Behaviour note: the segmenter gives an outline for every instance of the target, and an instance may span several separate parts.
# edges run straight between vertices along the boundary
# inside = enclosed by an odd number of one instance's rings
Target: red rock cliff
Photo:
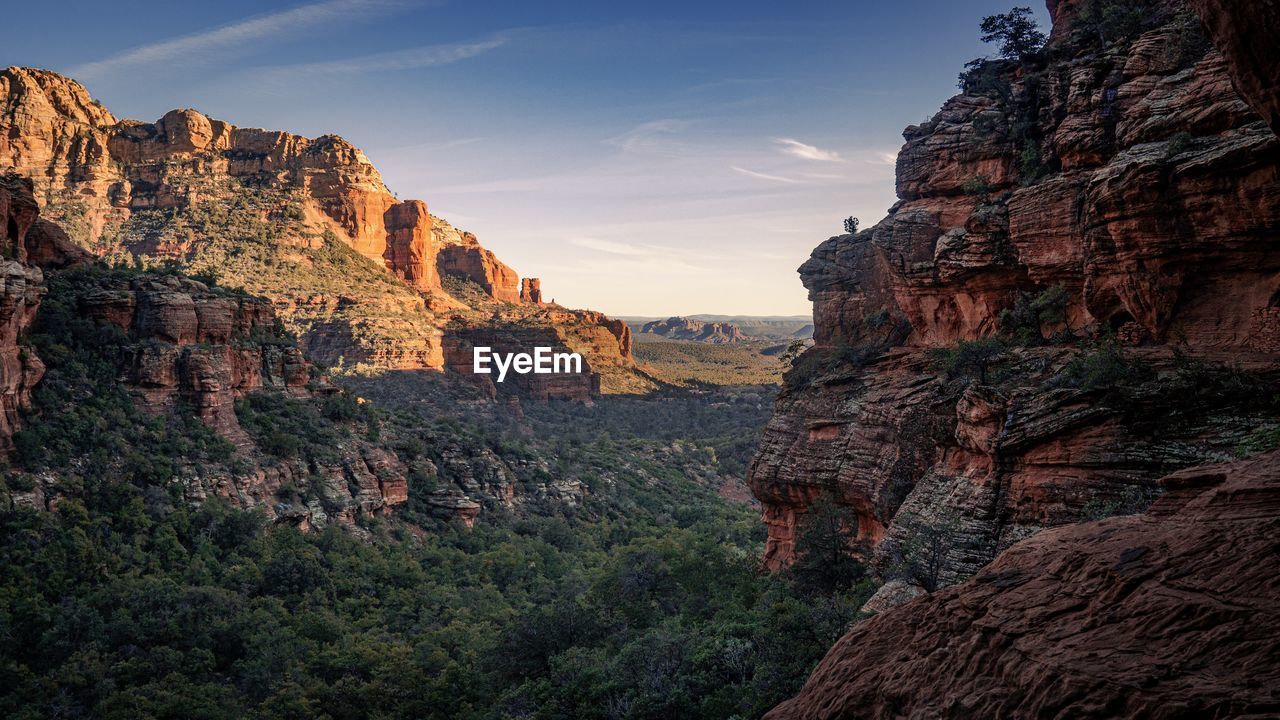
[[[1003,548],[1040,528],[1074,522],[1091,507],[1134,496],[1167,471],[1233,453],[1257,418],[1250,409],[1199,394],[1185,355],[1272,372],[1280,340],[1280,143],[1264,121],[1235,93],[1224,56],[1207,45],[1195,18],[1177,3],[1155,3],[1131,35],[1100,40],[1075,3],[1051,3],[1057,25],[1043,60],[987,63],[929,122],[907,128],[896,174],[900,201],[877,227],[823,242],[799,271],[814,303],[816,346],[799,360],[779,398],[749,476],[770,532],[765,563],[774,568],[790,562],[794,533],[813,499],[827,493],[855,513],[862,538],[900,548],[921,523],[949,528],[947,585],[973,573]],[[928,351],[995,335],[1039,302],[1054,305],[1053,313],[1031,313],[1034,327],[999,351],[1000,371],[970,386],[940,368]],[[1080,378],[1081,367],[1110,363],[1144,367],[1147,379],[1100,383]],[[1076,346],[1081,340],[1111,334],[1123,341],[1127,360]]]
[[[1037,717],[1106,718],[1262,717],[1272,715],[1280,700],[1280,668],[1274,652],[1280,625],[1274,569],[1258,559],[1273,556],[1280,509],[1280,452],[1250,461],[1184,471],[1163,480],[1168,492],[1145,514],[1049,530],[1010,548],[968,582],[922,598],[862,622],[836,644],[818,666],[798,696],[769,712],[768,720],[795,719]]]
[[[437,231],[423,201],[398,202],[386,187],[377,170],[359,149],[335,135],[310,139],[282,132],[237,127],[190,109],[173,110],[153,124],[117,119],[76,82],[46,70],[12,67],[0,72],[0,165],[35,180],[37,198],[49,205],[54,220],[73,220],[71,232],[83,234],[82,241],[96,240],[107,228],[140,208],[183,207],[214,200],[228,191],[209,181],[223,179],[300,193],[308,219],[331,228],[356,251],[380,263],[411,286],[424,291],[440,290],[437,255],[444,248],[451,256],[440,262],[491,290],[497,299],[517,301],[514,273],[468,235]],[[476,262],[460,263],[449,248],[456,244],[467,246],[460,256],[478,255]]]

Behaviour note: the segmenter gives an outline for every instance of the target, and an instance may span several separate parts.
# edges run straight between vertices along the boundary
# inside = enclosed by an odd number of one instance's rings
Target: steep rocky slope
[[[1056,26],[1046,51],[1024,61],[990,61],[969,69],[961,80],[965,88],[926,123],[907,128],[897,170],[898,202],[876,227],[822,243],[799,271],[814,303],[816,346],[796,361],[749,476],[770,528],[766,562],[774,568],[790,563],[796,529],[814,499],[826,495],[850,510],[882,576],[905,575],[924,587],[954,583],[970,575],[1010,544],[1040,529],[1149,503],[1155,478],[1182,467],[1232,457],[1273,443],[1278,419],[1273,397],[1280,323],[1280,140],[1236,93],[1223,55],[1209,47],[1194,16],[1178,2],[1153,2],[1109,15],[1096,3],[1051,3]],[[941,553],[923,579],[909,556],[924,545]]]
[[[858,624],[827,654],[799,695],[766,715],[770,720],[893,717],[932,718],[1014,717],[1153,718],[1267,717],[1280,708],[1280,667],[1275,660],[1280,621],[1275,600],[1280,590],[1270,559],[1280,550],[1280,451],[1247,462],[1201,467],[1172,475],[1161,481],[1167,492],[1144,514],[1048,530],[1010,548],[974,578]]]
[[[1221,3],[1196,3],[1224,54],[1203,51],[1179,2],[1143,6],[1132,44],[1112,39],[1103,47],[1127,47],[1123,73],[1085,95],[1108,112],[1095,118],[1065,116],[1037,138],[1053,144],[1042,184],[1080,183],[1018,203],[1039,185],[1011,191],[995,209],[985,197],[965,221],[965,232],[939,239],[931,270],[937,285],[942,250],[1005,213],[993,246],[1005,272],[995,289],[1040,276],[1059,282],[1033,297],[1021,293],[994,316],[990,270],[970,271],[953,307],[937,302],[922,314],[900,268],[884,255],[879,233],[830,240],[801,271],[827,320],[818,351],[843,359],[815,369],[778,404],[794,414],[773,432],[821,412],[836,422],[808,424],[808,442],[836,442],[833,458],[791,440],[790,450],[768,449],[757,459],[757,489],[780,501],[772,515],[773,563],[782,564],[810,487],[769,472],[816,468],[842,483],[833,492],[852,506],[886,584],[864,609],[879,614],[857,625],[829,651],[798,696],[768,713],[768,718],[1158,717],[1264,717],[1280,708],[1275,574],[1268,562],[1280,536],[1280,451],[1258,452],[1280,445],[1276,372],[1276,138],[1232,96],[1226,66],[1234,67],[1242,92],[1264,113],[1276,68],[1253,65],[1247,41],[1224,40],[1223,33],[1264,9]],[[1050,1],[1055,23],[1045,68],[1087,58],[1095,71],[1107,65],[1081,51],[1081,39],[1116,29],[1097,24],[1097,4]],[[1003,342],[962,342],[950,352],[921,355],[934,338],[915,329],[920,320],[939,320],[962,340],[997,332]],[[1194,63],[1126,95],[1129,70],[1198,53]],[[1178,135],[1126,147],[1121,138],[1134,121]],[[1089,353],[1048,342],[1069,333],[1105,336]],[[1143,478],[1159,468],[1251,455],[1251,459],[1186,468],[1149,485]],[[855,333],[840,322],[867,310],[878,314]],[[1131,513],[1158,495],[1146,513],[1072,525],[1074,520]],[[1264,83],[1259,93],[1238,79],[1242,68]],[[1005,66],[1018,86],[1029,69]],[[1162,53],[1158,38],[1182,37]],[[1092,160],[1067,151],[1092,146]],[[1114,496],[1122,486],[1146,491]],[[992,81],[970,72],[966,83]],[[951,129],[956,138],[981,128]]]
[[[174,478],[192,504],[217,496],[238,507],[261,508],[277,522],[315,529],[335,522],[362,534],[361,521],[408,502],[413,483],[415,512],[472,522],[483,506],[548,508],[579,503],[583,492],[580,482],[552,479],[525,459],[518,468],[463,434],[383,415],[331,384],[304,356],[268,300],[173,273],[102,265],[39,214],[29,181],[7,176],[0,178],[0,245],[6,258],[0,316],[0,384],[4,405],[0,423],[0,460],[15,503],[51,510],[67,495],[76,496],[86,475]]]
[[[21,411],[29,407],[31,390],[44,374],[44,363],[22,343],[22,337],[33,321],[45,291],[43,268],[69,265],[86,260],[89,255],[70,242],[58,227],[39,217],[39,210],[31,192],[31,185],[13,176],[0,177],[0,250],[4,258],[0,267],[0,372],[0,455],[12,449],[12,435],[22,427]]]
[[[1197,11],[1214,43],[1225,55],[1236,88],[1255,110],[1269,122],[1273,130],[1280,134],[1280,85],[1275,81],[1274,68],[1280,65],[1280,50],[1275,41],[1276,34],[1280,32],[1280,5],[1273,1],[1247,2],[1240,0],[1188,0],[1188,4]]]
[[[445,364],[443,333],[458,315],[476,308],[449,294],[443,284],[452,277],[482,289],[485,301],[501,304],[509,324],[526,315],[520,305],[541,306],[541,293],[536,279],[525,282],[473,236],[430,214],[424,201],[397,201],[362,151],[336,136],[309,139],[282,132],[236,127],[189,109],[171,111],[153,124],[117,119],[76,82],[45,70],[13,67],[0,72],[0,167],[33,179],[35,195],[49,218],[61,224],[74,240],[107,258],[174,264],[270,299],[312,357],[328,364],[361,364],[383,368],[442,368]],[[554,329],[561,342],[574,333],[594,333],[592,323],[610,324],[597,313],[571,313],[562,320],[587,325]],[[626,345],[620,337],[598,364],[632,365]]]

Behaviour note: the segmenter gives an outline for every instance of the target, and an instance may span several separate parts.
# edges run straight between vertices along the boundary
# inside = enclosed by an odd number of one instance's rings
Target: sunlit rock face
[[[553,314],[567,326],[553,328],[558,344],[582,342],[595,367],[618,370],[602,378],[605,389],[629,391],[651,387],[635,370],[624,325],[594,312],[560,312],[543,301],[539,281],[521,277],[472,235],[431,214],[425,201],[396,199],[361,149],[332,134],[312,139],[284,132],[238,127],[191,109],[172,110],[154,123],[118,119],[73,80],[45,70],[13,67],[0,71],[0,167],[29,178],[46,217],[59,223],[74,241],[98,254],[212,268],[224,284],[242,286],[273,301],[280,319],[298,334],[305,351],[318,362],[389,369],[445,368],[447,326],[500,310],[505,325],[535,324]],[[355,278],[352,263],[329,252],[330,237],[369,260]],[[464,301],[443,288],[450,281],[461,281],[480,292]],[[233,270],[214,260],[212,244],[228,257],[253,257]],[[266,278],[258,277],[265,266],[289,271]]]
[[[1069,332],[1078,338],[1114,337],[1157,378],[1176,376],[1183,354],[1273,372],[1280,337],[1280,140],[1232,85],[1233,59],[1210,46],[1195,15],[1179,2],[1153,3],[1141,29],[1129,39],[1100,44],[1079,2],[1050,2],[1055,28],[1042,62],[996,62],[926,123],[907,127],[897,169],[898,202],[879,225],[821,243],[799,272],[814,304],[815,342],[782,392],[749,476],[770,533],[764,562],[775,569],[791,562],[796,529],[815,498],[827,494],[856,514],[860,536],[873,545],[903,536],[900,512],[955,526],[949,583],[968,576],[1013,542],[1040,529],[1076,521],[1090,504],[1120,497],[1176,468],[1231,454],[1251,422],[1247,412],[1182,393],[1185,408],[1158,394],[1119,401],[1105,392],[1055,384],[1055,378],[1082,353],[1071,342],[1048,342]],[[1059,315],[1038,329],[1045,342],[1007,350],[1008,376],[966,393],[940,371],[928,352],[997,335],[1002,313],[1021,297],[1041,296],[1060,292]]]

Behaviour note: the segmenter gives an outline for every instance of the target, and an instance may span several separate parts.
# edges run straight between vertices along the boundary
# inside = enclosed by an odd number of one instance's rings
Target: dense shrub
[[[1053,286],[1035,294],[1020,292],[1016,298],[1013,306],[1000,312],[998,318],[1001,335],[1010,342],[1022,346],[1032,346],[1041,345],[1046,342],[1043,332],[1043,326],[1060,324],[1066,321],[1067,292],[1060,286]]]
[[[987,384],[993,367],[1006,357],[1006,349],[1003,343],[993,337],[971,341],[961,340],[952,348],[940,348],[930,351],[930,357],[935,368],[945,374],[948,380],[968,378],[975,380],[980,384]]]

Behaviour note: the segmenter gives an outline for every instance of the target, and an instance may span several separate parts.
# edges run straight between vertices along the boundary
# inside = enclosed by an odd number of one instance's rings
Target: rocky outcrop
[[[274,308],[264,299],[230,293],[181,276],[145,275],[131,279],[101,278],[94,289],[79,291],[79,311],[85,316],[122,328],[130,342],[120,350],[123,379],[139,406],[155,414],[175,412],[180,406],[193,408],[202,421],[239,445],[250,442],[235,417],[234,399],[267,387],[305,396],[310,378],[309,365],[297,347],[282,343],[276,333]]]
[[[273,300],[283,322],[298,335],[304,350],[319,363],[403,369],[444,367],[442,329],[457,317],[492,303],[540,305],[540,290],[534,280],[522,302],[520,277],[470,234],[431,214],[422,200],[399,201],[386,187],[376,169],[358,148],[333,135],[310,139],[282,132],[237,127],[190,109],[173,110],[152,124],[115,118],[74,81],[46,70],[12,67],[0,73],[0,166],[34,178],[36,198],[77,242],[113,259],[174,264]],[[334,247],[347,246],[362,258]]]
[[[70,242],[60,228],[39,217],[39,208],[33,196],[31,182],[12,176],[2,176],[0,183],[0,253],[6,259],[0,260],[0,460],[13,449],[12,437],[22,426],[22,411],[29,407],[31,390],[44,374],[44,364],[34,352],[20,343],[22,335],[33,321],[45,293],[44,270],[60,268],[89,261],[89,254]]]
[[[1280,51],[1275,42],[1276,33],[1280,33],[1280,6],[1273,2],[1245,2],[1241,0],[1188,0],[1188,4],[1196,10],[1215,45],[1226,57],[1230,74],[1239,93],[1270,125],[1273,130],[1280,134],[1280,84],[1273,69],[1280,66]]]
[[[19,338],[34,318],[44,291],[43,274],[40,269],[16,260],[2,260],[0,264],[0,453],[7,454],[12,448],[12,435],[22,427],[21,411],[29,405],[31,389],[43,374],[43,365],[35,355],[20,345]],[[5,257],[17,257],[25,253],[25,241],[38,212],[27,188],[16,182],[0,182],[0,225],[4,233],[0,240]]]
[[[1273,556],[1280,523],[1280,451],[1248,461],[1183,470],[1162,480],[1166,492],[1146,514],[1047,530],[1008,549],[968,582],[925,596],[861,622],[828,652],[797,697],[782,704],[765,716],[771,719],[1036,717],[1109,718],[1263,717],[1280,705],[1280,667],[1275,650],[1280,626],[1274,568],[1258,559]]]
[[[1081,24],[1079,3],[1050,3],[1057,27],[1042,60],[992,62],[967,75],[966,89],[928,122],[907,128],[897,165],[899,204],[874,228],[826,240],[799,270],[814,304],[816,346],[796,361],[749,474],[770,532],[765,561],[772,568],[790,563],[794,535],[814,497],[830,494],[856,517],[861,537],[877,545],[876,566],[887,573],[901,547],[918,545],[920,532],[946,533],[949,558],[938,585],[961,581],[1015,541],[1046,527],[1078,521],[1094,508],[1141,496],[1156,478],[1178,468],[1231,456],[1257,424],[1275,422],[1275,407],[1251,404],[1240,394],[1202,392],[1199,364],[1234,364],[1256,373],[1257,394],[1272,386],[1280,343],[1280,140],[1234,91],[1224,57],[1205,43],[1194,18],[1177,2],[1153,3],[1141,32],[1104,43]],[[972,356],[934,353],[1000,334],[1006,344],[976,370]],[[1105,365],[1107,379],[1086,375]]]
[[[522,303],[537,304],[542,304],[543,302],[540,280],[537,278],[525,278],[521,280],[520,300]]]
[[[437,258],[437,267],[441,275],[453,275],[477,284],[493,299],[501,302],[520,303],[519,276],[515,271],[498,260],[492,252],[477,245],[452,245],[441,248]]]
[[[728,344],[740,342],[747,338],[736,325],[725,322],[705,322],[686,317],[674,316],[664,320],[652,321],[643,325],[641,332],[655,334],[672,339],[689,340],[714,344]]]
[[[95,240],[134,211],[153,208],[184,207],[223,200],[209,179],[226,178],[251,185],[300,192],[309,219],[333,230],[356,251],[382,264],[416,289],[439,290],[432,244],[432,219],[422,201],[397,202],[376,170],[360,150],[335,135],[311,139],[281,132],[237,127],[190,109],[172,110],[154,123],[117,119],[74,81],[45,70],[12,67],[0,72],[0,165],[35,179],[37,196],[49,206],[52,218],[66,223],[82,243]]]

